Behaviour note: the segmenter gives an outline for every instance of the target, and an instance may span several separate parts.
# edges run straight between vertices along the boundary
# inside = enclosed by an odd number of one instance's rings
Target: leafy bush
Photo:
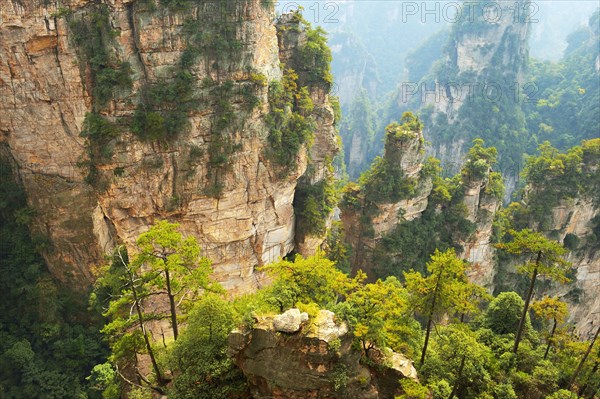
[[[364,192],[365,200],[369,203],[390,203],[412,197],[415,193],[417,180],[405,176],[400,164],[394,155],[397,151],[396,146],[410,140],[414,140],[419,138],[421,146],[423,142],[420,136],[420,132],[423,126],[419,118],[409,112],[405,112],[401,119],[402,124],[392,123],[386,127],[386,156],[375,158],[370,169],[363,173],[359,179],[359,182]],[[432,169],[431,164],[427,168]]]
[[[328,84],[333,83],[333,77],[330,70],[330,65],[332,58],[331,51],[327,44],[326,31],[320,27],[313,29],[308,22],[302,19],[306,34],[307,41],[299,50],[301,64],[308,75],[309,79],[309,83],[315,83],[324,82]]]
[[[176,399],[227,399],[239,394],[245,387],[243,376],[233,363],[226,351],[227,345],[227,337],[235,325],[236,315],[231,303],[214,294],[208,294],[199,300],[195,305],[188,319],[188,325],[185,331],[177,341],[169,356],[169,360],[172,369],[180,371],[175,375],[172,387],[169,391],[169,397]]]
[[[85,180],[88,184],[96,186],[96,188],[101,188],[98,186],[100,175],[97,166],[101,163],[111,158],[114,144],[114,139],[118,137],[120,130],[116,125],[97,113],[87,113],[85,117],[82,130],[80,136],[87,139],[87,151],[88,161],[81,162],[79,165],[87,168],[88,170]]]
[[[485,315],[485,323],[495,334],[510,334],[516,332],[523,309],[524,302],[518,294],[514,292],[503,292],[490,303]],[[531,325],[528,316],[526,323],[527,329],[531,329]]]
[[[568,233],[565,237],[563,242],[565,247],[570,250],[575,250],[579,247],[580,240],[578,236],[572,233]]]

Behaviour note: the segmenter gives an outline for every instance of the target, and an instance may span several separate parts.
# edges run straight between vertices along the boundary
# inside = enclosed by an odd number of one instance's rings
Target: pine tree
[[[526,319],[534,290],[536,281],[539,276],[545,277],[557,282],[563,283],[568,281],[566,274],[571,264],[561,257],[567,252],[565,248],[556,241],[548,239],[541,234],[527,229],[519,231],[511,230],[508,232],[514,239],[510,242],[497,244],[497,247],[521,258],[526,262],[518,268],[518,272],[529,276],[530,280],[529,287],[525,297],[525,303],[516,334],[512,352],[516,354],[522,337]]]

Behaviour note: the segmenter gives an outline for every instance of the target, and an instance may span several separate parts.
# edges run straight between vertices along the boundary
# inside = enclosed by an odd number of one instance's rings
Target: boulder
[[[304,312],[301,313],[299,309],[294,308],[287,311],[280,315],[275,316],[273,320],[273,326],[276,331],[281,332],[290,333],[294,333],[299,331],[301,326],[304,322],[308,321],[308,314]]]

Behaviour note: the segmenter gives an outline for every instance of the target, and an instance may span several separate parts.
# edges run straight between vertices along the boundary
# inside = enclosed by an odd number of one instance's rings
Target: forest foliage
[[[454,250],[436,251],[427,263],[426,271],[406,271],[403,283],[394,277],[367,282],[367,275],[360,271],[353,277],[338,269],[334,262],[319,255],[276,262],[263,268],[274,279],[271,284],[254,293],[229,301],[225,299],[217,284],[206,279],[209,262],[199,254],[191,238],[185,238],[176,232],[177,225],[161,222],[138,240],[138,246],[147,241],[155,249],[168,247],[172,262],[165,262],[137,254],[131,261],[119,255],[95,289],[98,296],[102,291],[109,322],[103,331],[113,350],[108,362],[93,369],[97,379],[100,372],[111,374],[104,387],[105,399],[116,398],[120,392],[127,391],[146,397],[153,392],[165,393],[174,398],[226,398],[240,396],[246,387],[243,375],[226,355],[228,333],[235,327],[243,329],[251,328],[255,315],[273,315],[296,307],[314,317],[319,309],[330,309],[350,327],[356,350],[362,353],[363,361],[369,363],[369,350],[388,347],[420,361],[417,365],[421,382],[406,387],[405,397],[464,398],[547,398],[562,389],[563,395],[576,395],[569,390],[578,390],[588,398],[600,381],[594,370],[600,360],[600,349],[579,340],[565,321],[565,306],[558,298],[536,297],[529,292],[505,292],[493,299],[485,289],[467,281],[468,262],[458,258]],[[517,257],[530,253],[536,260],[524,259],[523,270],[539,267],[539,275],[553,275],[563,281],[567,264],[563,259],[564,251],[558,243],[526,230],[512,233],[502,246]],[[166,263],[178,265],[183,273],[172,275],[173,281],[195,300],[185,307],[180,300],[177,307],[179,317],[176,321],[166,306],[159,312],[152,295],[167,295],[164,274]],[[116,309],[136,307],[136,299],[126,293],[136,291],[140,293],[141,314],[129,313],[130,324],[124,324]],[[184,276],[195,268],[187,269],[183,264],[198,265],[203,278],[187,280]],[[122,281],[121,295],[106,296],[107,290],[116,281]],[[154,356],[157,368],[143,367],[138,361]],[[180,335],[173,335],[175,323],[179,323]],[[145,334],[144,327],[152,326],[153,334]],[[139,261],[149,266],[137,269]],[[144,346],[144,333],[150,342]],[[159,261],[160,267],[150,265]]]

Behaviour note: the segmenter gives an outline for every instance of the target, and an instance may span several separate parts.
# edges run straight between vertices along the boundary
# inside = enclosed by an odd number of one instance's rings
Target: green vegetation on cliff
[[[405,177],[406,172],[402,168],[402,155],[403,147],[417,140],[418,152],[423,151],[424,139],[420,136],[423,125],[418,117],[409,112],[405,112],[399,123],[394,122],[386,127],[386,156],[375,158],[370,169],[363,173],[359,180],[367,203],[397,202],[402,199],[410,198],[415,194],[416,184],[415,179]]]
[[[308,88],[299,86],[297,73],[290,69],[286,69],[281,82],[271,82],[269,89],[269,99],[270,111],[266,118],[269,129],[269,140],[270,146],[267,150],[268,156],[287,171],[293,170],[297,164],[296,158],[301,148],[307,143],[310,148],[314,134],[314,121],[311,115],[314,105],[309,95]]]
[[[332,177],[326,177],[322,180],[313,184],[301,181],[297,185],[293,203],[296,216],[296,233],[303,235],[323,236],[327,231],[327,221],[330,214],[336,205],[338,198],[338,191],[335,185]]]
[[[399,175],[395,176],[396,181],[389,179],[397,186],[409,185],[415,187],[417,183],[421,184],[428,179],[432,181],[432,187],[427,199],[427,207],[418,218],[408,221],[402,221],[390,232],[382,237],[373,250],[371,270],[377,277],[390,276],[402,277],[404,272],[412,269],[423,272],[427,261],[436,249],[445,251],[453,247],[459,254],[463,249],[460,243],[466,241],[476,229],[475,224],[467,219],[467,210],[464,200],[465,190],[472,184],[485,186],[483,194],[499,200],[503,193],[502,176],[491,168],[495,167],[497,150],[493,147],[486,147],[482,139],[476,139],[467,155],[465,164],[459,173],[451,178],[442,178],[438,160],[430,158],[424,162],[417,182]],[[348,186],[342,205],[363,209],[365,225],[369,225],[375,211],[357,202],[357,191]],[[370,179],[370,190],[376,193],[383,193],[387,192],[381,181]],[[399,136],[397,129],[391,129],[395,137]],[[366,172],[365,176],[371,176],[371,172]],[[378,163],[373,163],[377,171]],[[411,198],[410,196],[396,199]]]
[[[599,26],[600,10],[590,17],[588,26],[582,26],[567,37],[568,46],[561,61],[557,63],[532,60],[528,77],[535,85],[536,91],[534,101],[525,103],[528,131],[539,144],[549,139],[557,148],[563,150],[576,145],[583,140],[596,138],[600,129],[600,83],[596,64],[600,42],[600,30]]]
[[[366,275],[360,272],[353,278],[338,270],[333,262],[319,256],[272,263],[263,269],[274,278],[272,284],[252,294],[228,303],[214,293],[203,293],[191,306],[179,339],[175,341],[166,334],[162,338],[152,335],[151,347],[166,377],[162,387],[156,386],[157,376],[151,372],[128,378],[125,368],[114,369],[120,386],[144,397],[157,389],[175,398],[225,398],[242,394],[245,386],[244,378],[226,355],[227,337],[233,327],[250,328],[256,315],[280,313],[296,306],[314,318],[319,308],[332,310],[340,321],[346,322],[364,362],[371,362],[369,355],[372,349],[388,347],[414,358],[421,355],[422,361],[418,368],[420,381],[405,386],[405,395],[416,392],[436,398],[525,397],[544,398],[560,389],[579,388],[584,395],[599,382],[592,372],[600,356],[595,348],[590,356],[584,357],[589,343],[580,342],[568,332],[570,328],[558,321],[552,332],[552,350],[540,336],[548,334],[544,324],[529,322],[534,315],[524,310],[524,302],[516,292],[503,293],[491,301],[483,288],[467,282],[466,275],[469,265],[451,250],[435,253],[424,273],[414,272],[407,273],[405,286],[395,278],[366,283]],[[537,315],[548,314],[538,309],[548,309],[545,298],[532,302]],[[524,331],[517,352],[513,347],[516,331]],[[525,232],[520,232],[524,245],[536,245]],[[123,357],[127,352],[113,350],[112,362]],[[149,313],[150,320],[160,320],[160,315]],[[330,342],[330,350],[336,351],[336,342]],[[583,363],[579,372],[575,372],[577,363]],[[108,394],[114,391],[106,390],[106,398],[117,398]],[[105,366],[95,368],[97,376]],[[413,318],[416,310],[423,318]],[[143,302],[148,303],[150,297],[146,296]],[[523,314],[525,322],[519,322]]]
[[[598,169],[600,162],[600,139],[593,139],[582,142],[581,146],[576,146],[563,153],[546,142],[539,146],[539,155],[528,157],[522,176],[527,185],[523,194],[525,207],[514,205],[513,210],[515,215],[514,220],[517,226],[523,226],[537,224],[541,230],[545,231],[551,228],[550,224],[551,209],[561,203],[578,198],[593,201],[596,205],[600,204],[600,173]]]

